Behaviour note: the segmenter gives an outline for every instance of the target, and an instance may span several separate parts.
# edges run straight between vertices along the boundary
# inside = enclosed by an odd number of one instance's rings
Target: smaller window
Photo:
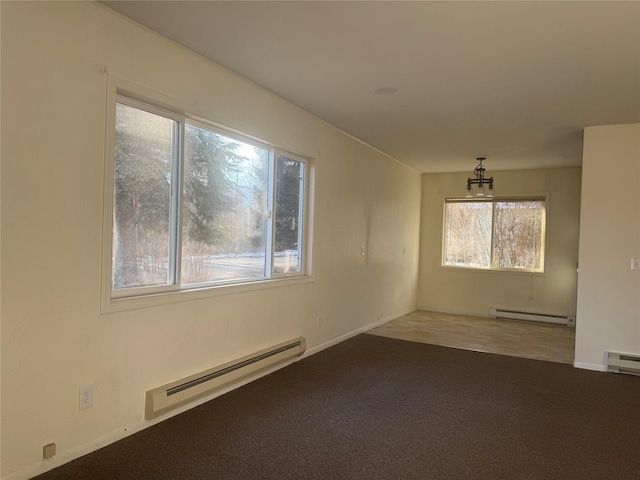
[[[305,164],[301,161],[296,160],[283,156],[278,156],[276,168],[276,191],[274,253],[274,273],[278,274],[297,273],[302,270],[302,246],[303,218],[304,204]]]
[[[545,198],[509,199],[496,199],[491,200],[473,201],[445,199],[445,218],[443,247],[443,266],[503,270],[522,270],[540,272],[544,271]]]
[[[172,177],[175,177],[173,166],[177,160],[180,129],[180,124],[173,119],[117,102],[115,124],[114,187],[112,270],[112,284],[114,289],[170,285],[175,283],[175,273],[169,260],[172,255],[171,223],[176,211],[172,206],[176,199],[171,190]]]

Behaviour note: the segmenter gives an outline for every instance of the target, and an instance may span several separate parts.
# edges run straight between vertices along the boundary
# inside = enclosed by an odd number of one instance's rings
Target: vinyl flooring
[[[416,311],[379,326],[367,332],[374,335],[476,351],[562,363],[572,364],[574,359],[575,341],[575,328],[556,325],[479,317],[423,311]]]

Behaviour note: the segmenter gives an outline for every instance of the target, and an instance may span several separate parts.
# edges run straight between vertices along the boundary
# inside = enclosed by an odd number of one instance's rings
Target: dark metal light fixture
[[[475,178],[468,178],[467,183],[467,192],[466,197],[493,197],[494,193],[493,177],[485,178],[485,169],[482,162],[487,159],[484,157],[478,157],[477,159],[479,163],[474,170]],[[485,189],[485,185],[489,186]]]

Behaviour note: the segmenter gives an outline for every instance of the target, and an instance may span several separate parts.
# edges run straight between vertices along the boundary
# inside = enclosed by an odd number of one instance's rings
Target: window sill
[[[315,277],[307,275],[286,278],[268,279],[243,283],[200,287],[167,292],[117,298],[108,298],[103,301],[101,307],[101,314],[106,314],[164,305],[197,300],[219,296],[243,293],[260,290],[315,283]]]
[[[485,273],[498,274],[521,275],[535,275],[544,276],[546,271],[533,271],[525,269],[495,269],[486,268],[488,269],[468,267],[458,266],[450,266],[440,265],[440,270],[451,271],[470,272]]]

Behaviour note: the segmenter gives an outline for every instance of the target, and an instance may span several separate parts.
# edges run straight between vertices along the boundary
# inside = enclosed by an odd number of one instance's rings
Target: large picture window
[[[490,200],[472,201],[453,199],[445,199],[445,219],[443,249],[443,266],[503,270],[521,270],[541,273],[544,269],[545,198],[495,199]]]
[[[113,219],[111,237],[111,298],[145,295],[144,294],[259,281],[285,277],[305,275],[305,238],[308,159],[182,115],[118,95],[115,107],[115,133],[113,143]]]

